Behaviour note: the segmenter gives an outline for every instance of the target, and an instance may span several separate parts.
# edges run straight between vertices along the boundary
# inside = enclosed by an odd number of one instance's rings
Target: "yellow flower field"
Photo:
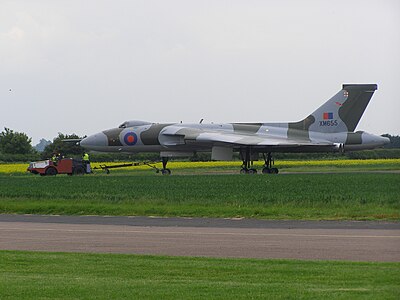
[[[0,164],[0,173],[22,173],[27,171],[28,165],[29,164],[24,164],[19,163],[15,164]]]
[[[385,166],[394,165],[396,169],[400,169],[400,159],[381,159],[359,160],[349,160],[298,160],[294,161],[284,160],[280,160],[276,162],[276,166],[280,168],[286,168],[306,166],[313,167],[322,167],[326,166],[328,167],[365,166]],[[239,168],[242,162],[238,161],[226,161],[204,162],[192,162],[172,161],[168,163],[168,167],[172,169],[199,168],[216,168],[220,167],[229,168]],[[28,164],[14,163],[16,164],[0,164],[0,173],[25,173],[28,167]],[[102,165],[116,165],[130,162],[119,162],[117,163],[93,163],[91,164],[93,168]],[[145,170],[150,168],[146,165],[142,165],[127,168],[125,169]],[[263,165],[263,161],[257,161],[254,163],[255,167],[260,167]],[[157,163],[157,167],[161,167],[161,163]]]

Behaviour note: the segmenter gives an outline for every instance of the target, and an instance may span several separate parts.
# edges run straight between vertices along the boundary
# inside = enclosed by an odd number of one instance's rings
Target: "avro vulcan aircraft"
[[[163,163],[162,174],[170,174],[167,164],[169,158],[176,157],[192,156],[195,152],[209,151],[213,160],[231,160],[234,152],[238,152],[243,162],[240,172],[252,174],[258,172],[253,166],[253,161],[258,160],[259,156],[263,156],[265,163],[262,173],[278,173],[278,169],[272,166],[272,153],[281,152],[338,152],[371,149],[388,144],[390,139],[360,131],[354,131],[374,92],[377,88],[377,84],[344,84],[342,89],[314,112],[301,121],[285,123],[216,123],[206,124],[201,122],[196,124],[174,123],[163,124],[140,121],[126,121],[118,127],[100,132],[85,138],[80,142],[81,146],[89,150],[104,152],[159,152]]]

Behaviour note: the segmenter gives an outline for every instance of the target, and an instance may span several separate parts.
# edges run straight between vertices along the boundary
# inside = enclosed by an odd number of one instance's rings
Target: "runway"
[[[277,258],[327,260],[377,261],[400,261],[400,223],[392,222],[349,222],[327,221],[270,221],[243,219],[175,218],[127,217],[62,216],[7,215],[0,215],[0,250],[60,251],[69,252],[126,253],[182,256],[231,257],[254,258]]]

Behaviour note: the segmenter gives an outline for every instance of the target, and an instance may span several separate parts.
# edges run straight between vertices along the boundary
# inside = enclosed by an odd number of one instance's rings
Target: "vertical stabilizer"
[[[305,119],[299,122],[289,123],[289,129],[305,130],[310,131],[327,133],[350,132],[354,131],[362,116],[374,92],[377,88],[377,84],[343,84],[342,90],[340,91]]]
[[[353,132],[358,124],[369,102],[372,97],[375,90],[377,90],[377,85],[375,84],[356,85],[352,84],[343,84],[343,91],[347,91],[348,97],[347,99],[339,109],[339,117],[343,120],[347,127],[349,131]]]

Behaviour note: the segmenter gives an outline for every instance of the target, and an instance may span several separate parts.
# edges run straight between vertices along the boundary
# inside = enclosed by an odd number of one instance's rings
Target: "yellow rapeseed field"
[[[0,164],[0,173],[22,173],[27,171],[28,165],[29,164],[23,164],[20,163],[16,164]]]
[[[400,159],[380,159],[358,160],[342,159],[344,160],[298,160],[294,161],[284,160],[277,161],[276,166],[280,168],[300,167],[301,166],[320,167],[326,166],[333,167],[358,166],[387,165],[396,165],[400,170]],[[188,162],[172,161],[168,163],[168,167],[172,169],[199,168],[216,168],[221,167],[230,168],[228,167],[236,168],[240,167],[241,163],[240,161],[227,161],[205,162]],[[0,164],[0,173],[25,173],[27,170],[28,164],[17,163],[13,164]],[[92,167],[98,167],[105,164],[108,165],[122,164],[125,162],[120,162],[116,163],[92,163]],[[150,168],[144,165],[132,167],[127,169],[145,170]],[[258,161],[254,163],[255,167],[260,167],[263,165],[263,161]],[[161,167],[161,162],[156,166]]]

